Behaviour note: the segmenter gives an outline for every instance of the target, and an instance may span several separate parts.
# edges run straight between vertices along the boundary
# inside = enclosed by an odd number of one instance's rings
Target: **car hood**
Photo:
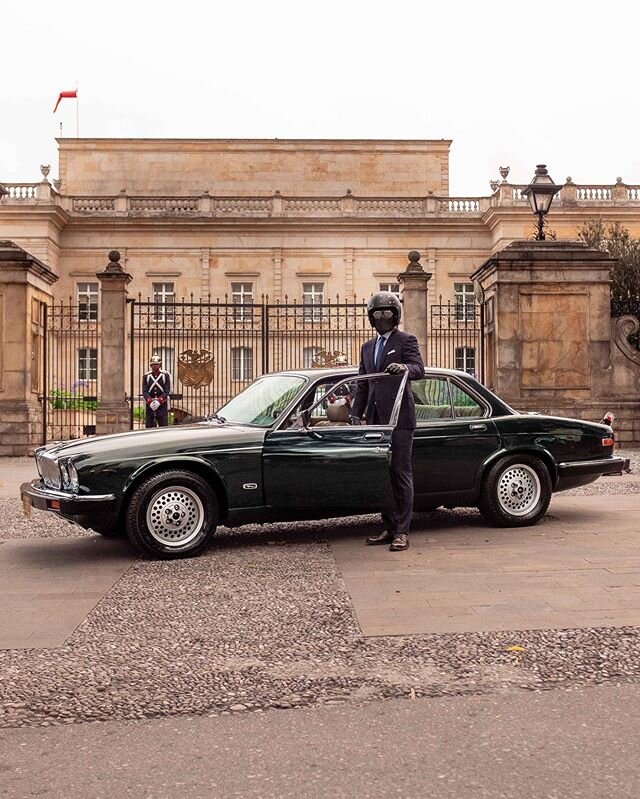
[[[56,457],[90,458],[126,453],[128,458],[135,459],[174,453],[203,452],[221,447],[245,445],[263,441],[267,431],[265,428],[249,427],[231,423],[203,422],[187,425],[180,425],[132,431],[51,444],[46,447],[47,452]]]

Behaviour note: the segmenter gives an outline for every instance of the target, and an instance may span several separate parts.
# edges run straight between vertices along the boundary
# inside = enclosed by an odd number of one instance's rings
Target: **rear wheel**
[[[552,484],[548,469],[542,461],[533,455],[512,455],[501,460],[490,469],[483,481],[478,506],[485,519],[492,524],[505,527],[529,526],[537,523],[544,515],[548,507],[552,492]]]
[[[164,559],[170,559],[197,555],[207,546],[215,532],[219,515],[219,508],[216,496],[210,485],[201,476],[182,470],[167,470],[151,477],[139,485],[132,494],[126,513],[126,523],[127,533],[134,546],[145,556]]]

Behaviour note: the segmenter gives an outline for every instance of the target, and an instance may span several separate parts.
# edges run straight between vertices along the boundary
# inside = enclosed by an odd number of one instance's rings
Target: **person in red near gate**
[[[377,335],[362,346],[359,374],[373,374],[385,372],[398,378],[394,380],[384,377],[370,381],[358,381],[351,414],[351,424],[361,424],[362,417],[366,417],[366,424],[389,424],[401,377],[407,372],[409,381],[424,378],[424,365],[415,336],[398,330],[403,306],[395,294],[383,291],[375,294],[369,299],[367,309],[369,321]],[[416,424],[415,405],[408,381],[402,399],[397,424],[392,433],[390,473],[394,504],[381,514],[385,532],[365,539],[368,545],[389,545],[390,551],[403,551],[409,547],[408,535],[413,506],[414,493],[412,471],[412,455],[413,435]]]
[[[146,428],[168,426],[168,403],[171,390],[171,378],[169,372],[161,369],[162,361],[160,356],[151,356],[150,362],[151,370],[144,375],[142,383],[142,391],[146,406],[146,415],[145,424]]]

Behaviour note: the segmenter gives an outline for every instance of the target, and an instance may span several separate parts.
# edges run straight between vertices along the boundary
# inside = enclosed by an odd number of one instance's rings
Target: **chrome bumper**
[[[604,475],[619,474],[625,471],[629,471],[630,463],[630,459],[617,456],[606,458],[582,461],[568,462],[558,464],[559,476],[594,475]]]
[[[25,511],[30,507],[42,510],[49,510],[70,517],[77,515],[98,512],[103,513],[108,510],[111,503],[115,503],[116,499],[114,494],[95,495],[81,495],[48,488],[40,479],[23,483],[20,488],[20,493]]]

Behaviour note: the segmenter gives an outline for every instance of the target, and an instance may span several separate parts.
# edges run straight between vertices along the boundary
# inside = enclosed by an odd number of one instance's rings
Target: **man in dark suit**
[[[378,292],[370,298],[367,309],[369,320],[378,335],[362,345],[359,374],[386,373],[399,376],[395,380],[385,377],[367,381],[358,381],[352,411],[351,424],[360,424],[364,415],[368,424],[388,424],[403,374],[409,372],[401,403],[398,422],[392,434],[390,474],[395,506],[382,513],[384,533],[365,539],[368,545],[388,544],[391,551],[405,551],[409,545],[408,536],[413,504],[412,450],[414,430],[416,426],[415,405],[409,381],[424,378],[424,367],[416,337],[397,329],[401,316],[402,306],[396,295],[389,292]]]

